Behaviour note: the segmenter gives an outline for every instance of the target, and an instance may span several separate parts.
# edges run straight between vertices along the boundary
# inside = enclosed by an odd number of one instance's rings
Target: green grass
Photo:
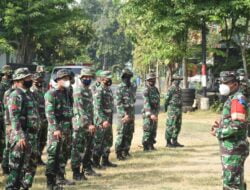
[[[136,190],[218,190],[222,189],[221,184],[221,169],[218,143],[216,139],[210,135],[210,128],[214,121],[219,118],[219,115],[209,112],[186,113],[183,118],[183,126],[179,140],[186,146],[180,149],[173,149],[165,148],[165,139],[164,141],[166,113],[160,115],[156,148],[159,150],[152,152],[144,153],[141,146],[142,128],[142,120],[136,121],[136,126],[131,153],[133,157],[126,161],[116,161],[114,151],[112,150],[111,158],[113,162],[119,163],[119,167],[98,171],[104,175],[101,177],[89,177],[89,180],[78,184],[73,187],[65,187],[65,189],[76,190],[80,189],[97,190],[125,190],[129,189]],[[32,190],[41,190],[46,188],[46,181],[44,175],[44,168],[39,166]],[[250,178],[250,165],[247,160],[245,172],[245,177],[248,183]],[[67,172],[67,177],[72,180],[72,173],[68,163]],[[0,189],[4,189],[4,184],[0,184]],[[4,177],[1,175],[0,180],[4,182]],[[114,137],[116,133],[114,130]]]

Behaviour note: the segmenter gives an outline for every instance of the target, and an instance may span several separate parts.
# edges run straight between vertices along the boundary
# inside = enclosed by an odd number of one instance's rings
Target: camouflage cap
[[[172,78],[172,80],[183,80],[183,77],[179,76],[181,75],[175,74],[174,74]]]
[[[18,80],[20,80],[30,76],[32,76],[32,75],[28,68],[20,68],[16,69],[13,75],[13,80],[12,78],[13,81]]]
[[[156,79],[156,74],[152,72],[146,75],[146,80],[155,79]]]
[[[102,72],[102,70],[98,70],[95,74],[96,77],[100,77]]]
[[[244,69],[240,68],[241,69],[238,69],[236,73],[238,77],[239,76],[244,76],[245,74],[245,73]]]
[[[4,65],[2,68],[2,73],[5,74],[12,74],[13,72],[13,71],[10,65]]]
[[[84,68],[80,70],[82,71],[81,72],[79,76],[81,78],[84,76],[94,76],[94,73],[91,68]]]
[[[67,76],[71,78],[71,74],[69,70],[65,69],[59,69],[61,70],[57,71],[56,75],[54,79],[57,83],[57,80],[64,78],[62,77],[67,77]]]
[[[105,70],[107,71],[103,71],[100,73],[100,77],[104,78],[108,78],[111,79],[112,77],[112,72],[110,71]]]
[[[236,73],[233,71],[224,71],[220,73],[220,81],[221,83],[225,83],[237,81]]]
[[[33,76],[33,80],[36,81],[39,79],[43,79],[44,77],[43,73],[39,72],[35,73]]]
[[[133,72],[130,70],[126,68],[122,70],[121,77],[126,76],[133,77]]]

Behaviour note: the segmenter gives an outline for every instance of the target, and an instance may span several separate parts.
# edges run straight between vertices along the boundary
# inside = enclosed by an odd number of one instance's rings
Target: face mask
[[[108,86],[111,86],[112,84],[112,80],[110,78],[109,80],[104,83]]]
[[[244,76],[240,76],[239,79],[241,81],[245,80],[244,79]]]
[[[219,88],[219,91],[222,96],[228,96],[230,93],[230,87],[228,85],[222,84],[221,84]]]
[[[32,80],[28,80],[30,81],[24,81],[23,84],[25,88],[29,89],[32,85]]]
[[[128,86],[132,85],[131,84],[131,82],[130,78],[122,78],[122,81]]]
[[[71,84],[69,80],[65,81],[64,80],[63,87],[68,88],[69,88]]]
[[[91,79],[83,79],[81,80],[84,85],[89,86],[91,83]]]
[[[174,85],[179,86],[180,82],[181,81],[174,81],[174,83],[173,81]]]
[[[148,82],[150,86],[155,86],[156,82],[157,81],[150,81]]]

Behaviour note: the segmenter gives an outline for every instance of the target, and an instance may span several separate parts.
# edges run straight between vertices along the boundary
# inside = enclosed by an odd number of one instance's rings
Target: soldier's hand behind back
[[[96,131],[96,127],[93,125],[89,125],[88,128],[89,134],[90,132],[92,136]]]
[[[110,123],[108,121],[104,121],[103,124],[103,128],[105,129],[109,127],[110,127]]]
[[[153,121],[157,121],[158,119],[156,115],[151,115],[150,117]]]
[[[130,119],[129,115],[125,115],[122,119],[122,122],[125,123],[129,122],[130,120]]]
[[[23,150],[26,148],[26,140],[24,139],[20,139],[17,145]]]
[[[62,136],[61,131],[59,130],[55,130],[57,131],[54,131],[53,135],[55,139],[59,140]]]

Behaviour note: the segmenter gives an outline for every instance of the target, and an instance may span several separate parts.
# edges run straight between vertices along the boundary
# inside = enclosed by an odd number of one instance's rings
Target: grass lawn
[[[185,148],[173,149],[165,148],[165,138],[164,140],[166,114],[161,114],[159,120],[157,141],[156,148],[159,150],[151,152],[144,153],[141,146],[142,130],[142,120],[136,121],[136,128],[133,141],[133,145],[131,151],[133,157],[126,161],[116,161],[114,151],[112,149],[111,160],[119,164],[119,168],[97,171],[104,175],[101,177],[89,177],[88,181],[80,183],[73,187],[65,187],[65,189],[75,190],[79,189],[98,190],[124,189],[139,190],[218,190],[222,189],[221,184],[221,169],[218,143],[215,137],[210,136],[210,128],[214,121],[219,118],[219,115],[209,112],[184,113],[182,130],[180,136],[179,141],[185,145]],[[32,189],[37,190],[45,189],[46,183],[43,167],[38,167],[37,174]],[[248,184],[250,184],[250,164],[248,158],[245,169],[245,178]],[[1,174],[0,179],[0,189],[4,189],[4,183],[5,179]],[[67,174],[68,179],[72,179],[72,174],[68,163]],[[114,136],[117,134],[114,130]]]

